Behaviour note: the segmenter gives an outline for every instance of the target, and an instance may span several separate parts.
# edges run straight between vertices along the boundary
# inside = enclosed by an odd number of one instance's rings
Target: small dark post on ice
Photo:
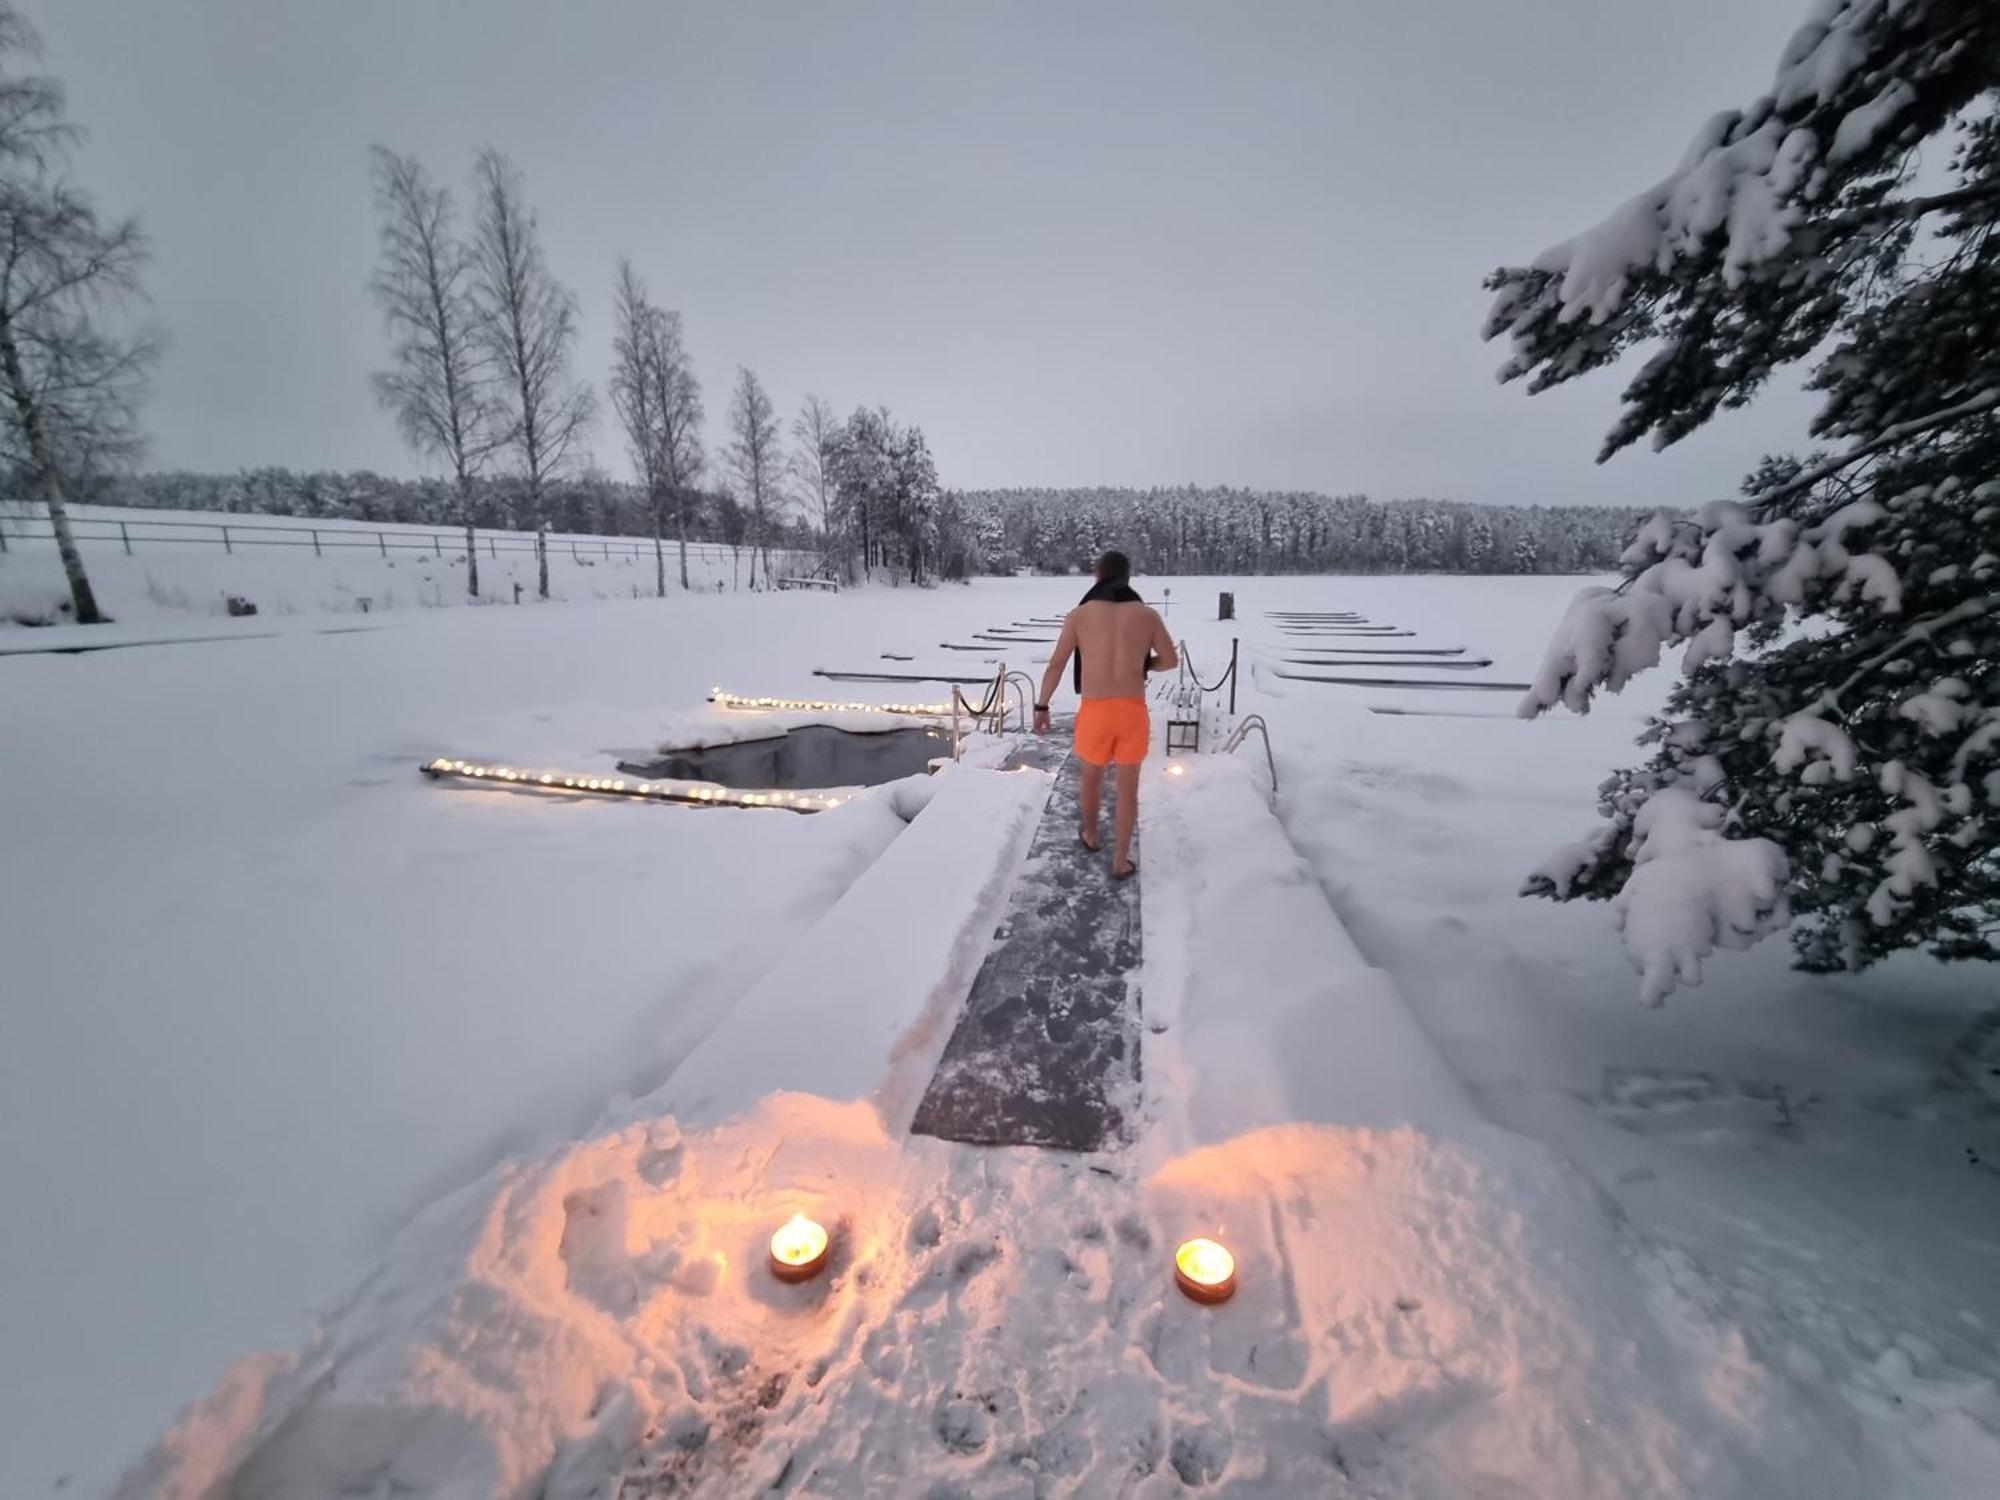
[[[1223,592],[1219,594],[1218,620],[1226,621],[1235,619],[1235,604],[1233,592]]]

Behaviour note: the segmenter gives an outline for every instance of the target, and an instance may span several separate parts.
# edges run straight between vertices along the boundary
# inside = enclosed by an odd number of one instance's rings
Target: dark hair
[[[1116,583],[1125,583],[1129,581],[1131,566],[1129,557],[1120,550],[1108,550],[1101,555],[1095,566],[1095,577],[1099,582]]]

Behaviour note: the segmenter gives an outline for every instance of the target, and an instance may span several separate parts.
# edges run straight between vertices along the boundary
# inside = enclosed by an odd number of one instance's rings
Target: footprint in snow
[[[950,1452],[961,1455],[971,1455],[983,1450],[990,1440],[992,1428],[991,1403],[962,1397],[941,1402],[934,1416],[934,1429],[941,1444]]]
[[[1192,1487],[1206,1486],[1218,1479],[1227,1467],[1233,1450],[1233,1440],[1227,1428],[1219,1426],[1202,1426],[1176,1433],[1171,1446],[1170,1463],[1182,1482]]]

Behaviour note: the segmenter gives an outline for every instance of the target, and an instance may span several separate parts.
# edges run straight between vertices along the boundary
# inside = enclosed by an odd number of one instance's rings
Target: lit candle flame
[[[1220,1300],[1231,1291],[1236,1266],[1233,1255],[1219,1243],[1205,1238],[1194,1238],[1182,1243],[1176,1251],[1175,1262],[1177,1271],[1190,1292],[1205,1294],[1201,1300]]]
[[[803,1267],[819,1259],[826,1251],[830,1239],[825,1228],[802,1213],[795,1213],[790,1220],[773,1233],[770,1243],[770,1253],[775,1262],[788,1267]]]

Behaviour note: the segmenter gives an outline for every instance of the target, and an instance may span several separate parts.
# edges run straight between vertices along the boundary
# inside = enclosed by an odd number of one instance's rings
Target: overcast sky
[[[1312,3],[667,4],[648,0],[22,0],[89,136],[78,171],[107,210],[140,212],[157,246],[149,291],[173,344],[147,417],[157,465],[222,470],[261,464],[418,472],[366,383],[386,347],[366,286],[377,248],[366,148],[381,140],[461,185],[482,142],[507,150],[524,170],[554,269],[581,298],[580,373],[602,386],[614,261],[630,253],[662,302],[682,310],[717,438],[737,364],[752,366],[787,414],[812,390],[842,410],[882,402],[926,431],[947,485],[1218,483],[1517,502],[1685,502],[1730,492],[1761,450],[1798,444],[1807,400],[1787,390],[1670,451],[1591,463],[1627,370],[1535,399],[1491,379],[1503,351],[1479,341],[1484,274],[1588,226],[1671,169],[1702,119],[1762,91],[1805,0],[1316,0]],[[605,467],[626,473],[623,444],[607,420],[593,438]]]

